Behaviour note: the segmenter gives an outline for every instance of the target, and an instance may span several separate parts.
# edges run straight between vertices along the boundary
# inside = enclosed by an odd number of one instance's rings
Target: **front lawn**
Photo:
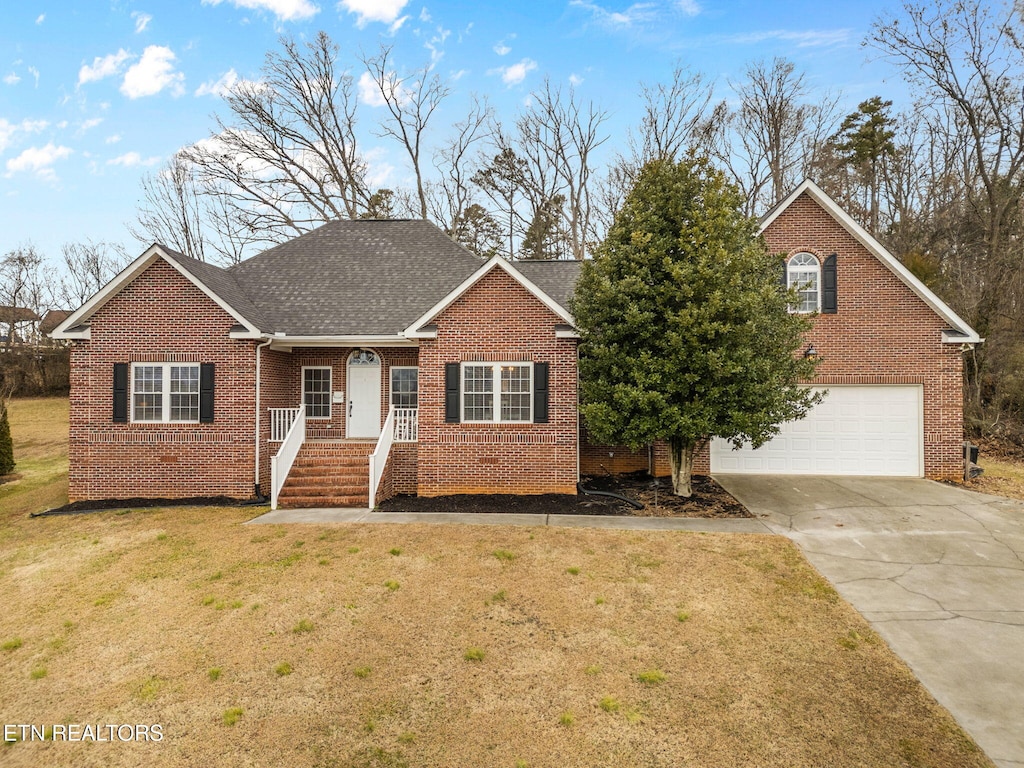
[[[0,719],[6,724],[160,724],[162,742],[84,743],[25,741],[0,746],[4,766],[277,765],[321,767],[476,766],[987,766],[991,765],[887,647],[784,538],[763,536],[476,526],[362,525],[243,526],[258,510],[239,508],[180,508],[36,518],[0,497]]]

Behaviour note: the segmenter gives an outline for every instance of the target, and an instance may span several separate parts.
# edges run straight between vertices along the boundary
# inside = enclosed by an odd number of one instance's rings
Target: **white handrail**
[[[395,408],[395,442],[417,442],[418,438],[418,409],[414,407],[402,407],[400,408]]]
[[[369,458],[369,488],[368,505],[371,510],[375,507],[375,496],[394,440],[395,428],[395,409],[393,405],[389,410],[374,451]]]
[[[298,408],[268,408],[270,419],[270,442],[282,442],[284,439],[302,407]]]
[[[271,458],[271,488],[272,492],[271,503],[272,510],[276,510],[278,506],[278,495],[288,475],[296,457],[305,439],[305,408],[300,408],[285,437],[277,454]]]

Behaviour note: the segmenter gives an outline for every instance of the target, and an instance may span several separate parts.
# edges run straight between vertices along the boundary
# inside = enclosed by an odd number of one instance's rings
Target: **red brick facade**
[[[71,355],[69,500],[146,497],[165,498],[208,496],[252,497],[254,486],[253,342],[227,338],[235,320],[166,262],[156,261],[92,316],[90,341],[75,343]],[[113,364],[138,362],[215,363],[214,423],[113,423]]]
[[[494,268],[433,320],[438,329],[436,338],[420,342],[419,398],[418,494],[428,496],[462,493],[576,493],[578,440],[576,340],[555,338],[555,326],[565,322],[498,267]],[[545,424],[521,423],[445,423],[445,364],[468,362],[547,362],[550,366],[549,422]]]
[[[821,360],[814,383],[824,385],[863,384],[919,384],[923,385],[924,476],[942,480],[963,480],[962,355],[959,345],[942,343],[942,331],[950,326],[806,193],[800,196],[767,227],[763,234],[769,249],[788,257],[799,252],[813,253],[820,260],[831,254],[837,254],[837,313],[817,315],[807,339],[815,348]]]
[[[332,391],[346,391],[347,365],[352,346],[257,350],[257,341],[229,339],[235,319],[165,261],[157,260],[92,315],[89,341],[76,341],[71,353],[70,500],[137,497],[252,496],[256,491],[269,496],[271,455],[280,447],[270,441],[270,408],[295,408],[301,403],[303,366],[330,366]],[[415,346],[370,347],[381,359],[381,422],[390,403],[390,371],[393,366],[419,366],[419,442],[394,444],[377,499],[404,492],[430,496],[460,493],[574,493],[578,475],[651,469],[660,475],[670,471],[665,445],[634,452],[624,448],[592,445],[582,438],[577,408],[577,340],[557,337],[555,328],[565,321],[497,265],[431,321],[437,334]],[[941,343],[946,323],[807,194],[800,196],[767,227],[764,236],[769,248],[786,256],[806,251],[820,258],[837,253],[838,312],[817,316],[808,337],[822,359],[815,384],[921,384],[923,393],[924,463],[926,477],[957,480],[962,474],[962,358],[958,345]],[[445,365],[468,362],[524,362],[549,364],[549,422],[445,423]],[[213,423],[113,423],[113,373],[115,363],[213,363],[216,369]],[[308,439],[344,439],[346,427],[345,404],[337,403],[328,419],[308,422]],[[260,360],[259,457],[256,446],[256,356]],[[695,472],[709,472],[707,449],[695,456]]]
[[[813,383],[819,385],[921,384],[923,390],[924,474],[931,479],[961,481],[963,473],[962,444],[962,354],[958,345],[942,343],[942,333],[949,325],[830,215],[805,192],[790,205],[763,231],[769,250],[788,257],[801,252],[813,253],[820,261],[832,254],[837,254],[837,313],[816,315],[806,343],[813,344],[821,360]],[[582,474],[600,474],[612,462],[617,473],[649,468],[648,451],[631,452],[623,446],[591,446],[583,442],[580,449]],[[670,466],[666,446],[659,442],[655,447],[657,474],[669,474]],[[694,473],[710,474],[710,457],[707,445],[694,456]]]

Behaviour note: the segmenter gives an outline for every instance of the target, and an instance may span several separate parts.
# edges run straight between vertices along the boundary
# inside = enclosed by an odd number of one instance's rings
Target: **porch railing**
[[[416,442],[418,438],[418,409],[406,407],[404,408],[394,408],[395,418],[395,427],[394,442]]]
[[[269,408],[270,422],[270,442],[283,442],[293,423],[302,408]]]
[[[371,510],[376,506],[375,501],[376,494],[380,483],[395,436],[396,408],[391,407],[386,418],[374,451],[369,457],[369,487],[368,505]]]
[[[271,510],[276,510],[278,506],[278,496],[291,469],[295,459],[305,439],[305,409],[299,408],[294,419],[282,440],[278,453],[271,458]]]

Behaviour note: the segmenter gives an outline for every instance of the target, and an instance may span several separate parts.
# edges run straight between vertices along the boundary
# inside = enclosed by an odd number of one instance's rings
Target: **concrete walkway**
[[[720,475],[717,480],[771,529],[792,539],[848,602],[858,609],[940,702],[1001,768],[1024,768],[1024,503],[917,479],[795,477]]]
[[[245,524],[305,523],[310,524],[345,523],[444,524],[539,526],[641,530],[661,530],[767,534],[771,532],[760,520],[746,518],[732,519],[679,518],[572,515],[447,513],[401,513],[375,512],[368,509],[278,509],[251,520]]]

